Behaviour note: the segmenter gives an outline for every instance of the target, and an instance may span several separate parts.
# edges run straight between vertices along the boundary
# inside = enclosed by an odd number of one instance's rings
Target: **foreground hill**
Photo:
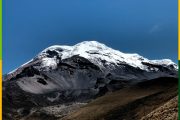
[[[164,114],[168,108],[168,105],[172,109],[166,114],[177,115],[177,99],[173,99],[173,102],[167,102],[178,95],[177,94],[178,89],[177,87],[178,79],[162,78],[161,79],[157,79],[150,81],[143,82],[131,87],[123,89],[113,93],[109,93],[104,96],[99,98],[95,100],[78,110],[70,114],[62,120],[138,120],[142,118],[144,120],[163,120],[164,116],[167,116]],[[176,115],[174,118],[173,120],[174,120],[178,119]],[[159,113],[159,116],[155,115]],[[150,115],[153,114],[153,116]],[[166,119],[169,120],[171,119]]]
[[[178,96],[177,96],[173,98],[166,103],[150,113],[146,116],[141,119],[142,120],[178,120]]]

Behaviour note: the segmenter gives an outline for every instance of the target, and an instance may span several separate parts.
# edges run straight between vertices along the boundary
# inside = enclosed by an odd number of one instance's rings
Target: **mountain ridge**
[[[133,67],[139,68],[143,70],[149,71],[153,71],[158,69],[148,69],[149,66],[146,64],[160,65],[171,68],[176,70],[179,68],[178,67],[172,60],[168,59],[154,60],[150,60],[141,56],[136,53],[124,53],[114,49],[110,48],[104,44],[100,43],[96,41],[84,41],[73,46],[61,45],[54,45],[49,47],[45,49],[36,56],[36,57],[22,65],[18,68],[8,73],[8,76],[12,74],[20,68],[30,64],[34,61],[35,62],[41,61],[41,65],[39,69],[44,68],[43,70],[48,71],[48,70],[50,66],[52,70],[53,69],[57,68],[57,64],[59,60],[63,60],[69,58],[73,56],[78,55],[87,59],[91,62],[99,66],[102,70],[106,71],[110,69],[113,69],[114,65],[113,64],[117,65],[118,64],[127,64]],[[111,66],[107,69],[103,64],[104,61],[106,65],[107,66]]]

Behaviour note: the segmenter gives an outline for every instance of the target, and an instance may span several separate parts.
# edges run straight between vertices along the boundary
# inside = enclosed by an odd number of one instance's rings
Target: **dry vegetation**
[[[160,119],[162,114],[159,114],[159,118],[155,119],[154,118],[156,117],[151,118],[149,114],[150,113],[156,109],[163,105],[168,101],[176,96],[177,96],[177,82],[172,84],[166,81],[168,83],[162,83],[158,81],[158,83],[143,83],[143,84],[128,88],[112,93],[108,93],[108,94],[93,101],[87,105],[63,118],[63,120],[138,120],[144,117],[143,120],[147,119],[143,116],[147,116],[148,120],[163,120],[161,119]],[[177,111],[170,111],[175,113],[172,114],[177,114]],[[172,105],[172,107],[176,107],[174,106]],[[173,108],[171,109],[175,109],[177,108]],[[162,113],[164,112],[166,111],[162,111]]]
[[[157,109],[150,113],[146,116],[141,119],[142,120],[178,120],[178,98],[176,95],[176,97],[172,99],[166,103],[162,106],[158,108]]]

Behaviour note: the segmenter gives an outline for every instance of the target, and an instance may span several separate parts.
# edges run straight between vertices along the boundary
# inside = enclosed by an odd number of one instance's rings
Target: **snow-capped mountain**
[[[41,52],[34,58],[28,62],[24,64],[15,70],[3,76],[3,98],[4,104],[3,111],[7,111],[7,113],[11,115],[16,114],[14,111],[24,111],[18,114],[22,115],[27,114],[27,110],[30,113],[31,108],[35,107],[39,107],[53,105],[57,105],[67,103],[87,101],[102,95],[109,91],[114,91],[128,86],[133,85],[141,81],[150,80],[163,77],[164,78],[169,77],[177,78],[177,65],[168,59],[158,60],[150,60],[139,55],[135,54],[124,53],[117,50],[112,49],[101,43],[94,41],[86,41],[77,44],[73,46],[69,46],[57,45],[47,48]]]
[[[33,59],[23,65],[17,69],[11,72],[6,76],[7,80],[15,79],[18,86],[23,90],[30,93],[39,94],[46,93],[59,90],[63,91],[70,90],[92,89],[96,91],[95,93],[100,90],[96,88],[104,86],[109,83],[113,80],[120,81],[129,81],[136,82],[140,80],[148,80],[160,77],[177,77],[177,65],[169,59],[157,60],[150,60],[141,56],[137,54],[124,53],[113,49],[103,44],[96,41],[84,41],[73,46],[55,45],[47,48],[41,52]],[[99,81],[102,83],[99,85]]]
[[[135,54],[124,53],[117,50],[112,49],[101,43],[94,41],[86,41],[77,44],[73,46],[69,46],[57,45],[47,48],[41,52],[34,58],[21,66],[15,70],[3,76],[3,110],[6,117],[8,116],[11,119],[18,116],[24,117],[32,113],[34,108],[46,107],[55,105],[72,104],[77,102],[84,103],[103,95],[108,92],[116,91],[117,90],[132,86],[141,82],[154,79],[172,79],[177,78],[177,65],[168,59],[158,60],[150,60],[139,55]]]
[[[54,69],[58,68],[57,67],[58,62],[65,59],[70,58],[73,56],[77,55],[87,59],[91,62],[97,65],[103,70],[105,71],[113,69],[112,65],[113,66],[120,64],[118,63],[123,63],[129,65],[133,67],[139,68],[142,70],[148,71],[152,71],[156,69],[149,69],[149,67],[148,66],[143,64],[143,62],[150,63],[148,64],[160,65],[166,67],[177,69],[177,65],[170,60],[171,59],[155,60],[149,60],[135,53],[136,54],[123,53],[117,50],[110,48],[103,44],[96,41],[84,41],[73,46],[55,45],[47,48],[37,55],[36,58],[22,65],[23,66],[32,62],[36,59],[41,61],[41,65],[36,67],[40,70],[44,69],[43,70],[47,71],[50,69],[48,68]],[[108,70],[106,65],[109,65],[109,69]]]
[[[52,46],[46,49],[40,53],[37,57],[37,58],[42,60],[41,68],[43,67],[48,70],[48,67],[52,67],[50,68],[55,69],[57,68],[57,64],[59,60],[58,58],[62,59],[61,60],[69,58],[75,55],[78,55],[89,60],[91,62],[95,64],[105,71],[110,70],[114,68],[113,66],[119,65],[117,64],[119,63],[124,63],[129,65],[133,67],[139,68],[143,70],[150,71],[154,70],[153,69],[149,69],[148,66],[145,65],[141,62],[144,62],[157,65],[161,65],[167,67],[172,65],[175,69],[177,69],[177,65],[170,60],[169,59],[157,60],[148,60],[147,58],[143,58],[143,57],[137,54],[129,54],[123,53],[117,50],[107,47],[107,46],[96,41],[85,41],[83,42],[82,42],[73,46],[62,46],[58,45]],[[107,67],[109,64],[109,69],[107,69]],[[105,63],[101,62],[104,61]]]

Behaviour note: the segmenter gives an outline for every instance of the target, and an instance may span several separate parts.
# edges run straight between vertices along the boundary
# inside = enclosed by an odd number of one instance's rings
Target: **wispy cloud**
[[[150,30],[149,31],[150,34],[157,32],[161,30],[161,25],[159,24],[155,24],[157,25],[152,26]]]

